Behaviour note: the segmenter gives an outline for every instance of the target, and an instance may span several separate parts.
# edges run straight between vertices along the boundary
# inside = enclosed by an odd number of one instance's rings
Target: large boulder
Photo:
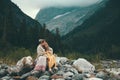
[[[83,58],[79,58],[78,60],[74,61],[73,66],[74,67],[79,71],[77,72],[94,72],[95,70],[95,66],[93,65],[85,59]]]

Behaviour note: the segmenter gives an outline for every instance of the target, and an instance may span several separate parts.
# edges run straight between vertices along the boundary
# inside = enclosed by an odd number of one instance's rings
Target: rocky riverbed
[[[83,58],[80,58],[76,60],[69,60],[68,58],[64,57],[57,57],[56,60],[58,65],[57,66],[58,69],[54,69],[53,67],[53,71],[52,73],[47,70],[44,72],[38,71],[34,71],[32,68],[28,70],[26,69],[21,70],[24,72],[13,73],[9,73],[8,68],[10,67],[14,67],[14,65],[12,66],[10,66],[6,64],[0,64],[0,80],[120,80],[120,60],[110,60],[100,61],[100,63],[92,64],[90,62]],[[97,69],[96,67],[97,64]]]

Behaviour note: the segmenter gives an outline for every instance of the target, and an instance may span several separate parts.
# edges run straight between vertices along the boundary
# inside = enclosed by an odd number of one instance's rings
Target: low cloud
[[[49,7],[49,6],[56,6],[56,7],[58,6],[59,7],[59,6],[66,6],[66,7],[69,7],[69,6],[80,6],[80,7],[88,6],[96,3],[102,1],[102,0],[25,0],[31,2],[31,5],[33,4],[35,6],[36,5],[37,7],[44,8],[44,7]],[[34,4],[33,3],[34,3]]]
[[[54,7],[59,7],[66,6],[64,7],[78,6],[83,7],[91,5],[99,2],[103,0],[12,0],[12,2],[13,2],[19,6],[23,12],[24,12],[30,16],[32,16],[34,18],[37,12],[41,9],[47,7],[56,6]]]

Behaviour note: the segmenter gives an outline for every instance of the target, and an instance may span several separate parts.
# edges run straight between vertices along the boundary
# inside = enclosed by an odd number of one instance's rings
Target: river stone
[[[73,65],[78,71],[79,72],[90,72],[90,73],[95,71],[95,66],[94,66],[89,62],[85,59],[83,58],[79,58],[78,60],[74,61]]]
[[[56,57],[56,63],[58,64],[62,64],[62,65],[66,63],[68,60],[68,58],[64,57]]]
[[[66,79],[73,79],[71,78],[75,75],[71,72],[67,72],[63,74],[63,77]]]
[[[63,76],[64,72],[62,71],[58,71],[56,74],[60,76]]]
[[[68,64],[67,64],[62,67],[66,68],[65,71],[69,71],[75,74],[78,74],[78,72],[75,68]]]
[[[31,72],[30,72],[23,74],[20,78],[20,79],[24,79],[31,75]]]
[[[82,80],[102,80],[104,79],[98,78],[92,77],[94,78],[85,78]]]
[[[44,75],[42,76],[37,80],[49,80],[50,77],[46,75]]]
[[[105,71],[101,71],[97,73],[96,76],[96,77],[104,79],[108,76],[107,73],[103,72]]]
[[[38,78],[34,76],[29,76],[25,79],[28,80],[38,80]]]
[[[8,73],[6,70],[7,69],[1,69],[0,72],[0,77],[6,76]]]
[[[10,80],[12,78],[9,76],[5,76],[0,79],[4,80]]]
[[[54,80],[66,80],[64,78],[60,78],[58,79],[51,79]]]
[[[83,74],[75,74],[73,78],[71,79],[74,80],[83,80]]]
[[[1,69],[7,69],[9,66],[6,64],[1,64]]]

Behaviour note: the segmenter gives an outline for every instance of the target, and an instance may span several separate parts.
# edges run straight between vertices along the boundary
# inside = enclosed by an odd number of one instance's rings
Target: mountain
[[[59,34],[57,35],[55,35],[52,33],[47,29],[46,30],[46,25],[41,26],[41,24],[35,20],[31,18],[22,12],[18,6],[11,2],[11,0],[0,0],[0,51],[3,51],[3,54],[6,53],[10,54],[9,53],[11,50],[11,54],[15,49],[15,52],[17,48],[20,49],[18,48],[23,48],[23,49],[25,48],[33,50],[36,50],[36,46],[37,46],[39,42],[37,41],[40,39],[46,39],[46,40],[49,44],[54,50],[54,52],[58,51],[59,43]],[[21,53],[20,50],[19,52]],[[1,52],[0,54],[2,54]]]
[[[31,44],[36,43],[36,39],[35,41],[36,38],[38,41],[38,37],[37,33],[35,33],[36,32],[42,27],[40,23],[35,20],[34,20],[25,14],[20,10],[18,6],[16,6],[13,2],[12,4],[11,0],[0,0],[0,45],[1,47],[5,45],[4,42],[8,45],[8,44],[18,46],[18,45],[21,46],[25,46],[25,45],[30,46],[30,42]],[[33,31],[34,29],[34,32]],[[28,44],[29,42],[29,45]]]
[[[85,21],[84,21],[82,25],[78,26],[72,31],[70,33],[63,37],[64,41],[65,44],[69,46],[69,50],[71,50],[71,49],[78,52],[85,53],[103,53],[104,57],[106,54],[108,57],[112,57],[117,58],[119,59],[120,55],[119,53],[120,53],[120,22],[120,0],[109,0],[104,8],[102,8],[96,12],[89,18]]]
[[[48,29],[53,32],[55,33],[55,32],[58,27],[61,36],[63,36],[67,34],[73,30],[75,27],[80,25],[93,14],[96,13],[94,12],[100,8],[105,6],[105,2],[108,0],[104,0],[106,1],[98,2],[96,4],[86,7],[52,7],[41,9],[38,13],[35,19],[39,21],[41,23],[45,23],[47,25],[47,29]]]

